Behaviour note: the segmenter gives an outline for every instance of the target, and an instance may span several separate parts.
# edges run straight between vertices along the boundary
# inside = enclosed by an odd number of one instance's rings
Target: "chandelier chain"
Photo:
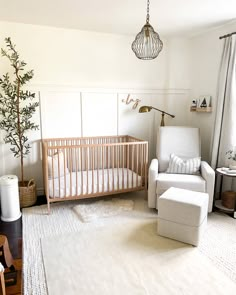
[[[147,0],[147,10],[146,23],[149,23],[149,16],[150,18],[149,14],[149,10],[150,0]]]

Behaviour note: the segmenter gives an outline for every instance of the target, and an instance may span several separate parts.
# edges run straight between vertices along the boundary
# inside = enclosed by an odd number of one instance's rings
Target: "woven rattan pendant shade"
[[[149,20],[149,0],[147,2],[147,14],[146,23],[138,34],[133,42],[131,47],[135,54],[137,58],[144,60],[148,60],[155,59],[163,48],[163,43],[160,39],[159,34],[155,32],[152,26],[150,25]]]

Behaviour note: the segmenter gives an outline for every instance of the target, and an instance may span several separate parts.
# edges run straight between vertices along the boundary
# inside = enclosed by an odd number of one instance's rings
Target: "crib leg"
[[[48,214],[49,216],[51,212],[50,209],[50,202],[48,200],[47,203]]]

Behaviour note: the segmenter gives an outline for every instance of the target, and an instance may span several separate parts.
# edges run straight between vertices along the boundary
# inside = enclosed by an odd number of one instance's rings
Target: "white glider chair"
[[[158,209],[158,199],[161,194],[171,187],[180,188],[200,192],[204,192],[209,194],[208,212],[212,211],[214,189],[215,175],[214,171],[207,162],[201,160],[201,154],[200,133],[199,128],[167,126],[169,127],[159,127],[157,138],[157,154],[156,152],[157,159],[153,159],[149,167],[148,184],[148,204],[149,208],[154,208]]]

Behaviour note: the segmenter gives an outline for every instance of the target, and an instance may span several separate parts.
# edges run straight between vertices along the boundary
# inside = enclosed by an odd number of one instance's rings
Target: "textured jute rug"
[[[174,295],[185,294],[198,295],[202,294],[215,295],[219,294],[236,295],[236,284],[219,270],[203,255],[194,247],[158,236],[156,232],[156,220],[145,219],[141,221],[130,221],[125,224],[113,226],[109,225],[105,228],[97,230],[91,230],[42,239],[42,248],[48,291],[49,295],[62,295],[66,294],[75,295],[79,294],[84,295],[126,295],[137,294],[144,295],[149,294]]]
[[[23,266],[24,294],[48,294],[47,285],[46,281],[51,272],[45,263],[52,265],[46,256],[52,250],[54,241],[64,241],[67,237],[70,239],[72,235],[80,240],[78,236],[84,237],[83,241],[89,241],[93,242],[93,237],[100,233],[106,235],[105,232],[110,230],[116,237],[122,228],[126,228],[130,230],[138,225],[141,225],[143,236],[151,234],[153,239],[160,239],[158,236],[154,235],[157,214],[155,210],[151,210],[147,209],[147,204],[141,192],[133,194],[127,194],[125,198],[134,200],[134,207],[132,211],[126,212],[122,212],[118,215],[105,218],[99,218],[89,223],[82,222],[72,208],[81,203],[75,202],[57,203],[52,205],[52,211],[51,215],[47,215],[47,209],[45,205],[36,207],[28,208],[23,210]],[[194,251],[194,260],[199,257],[199,261],[203,261],[203,265],[209,264],[213,271],[211,273],[220,272],[219,276],[217,275],[219,283],[218,289],[221,290],[221,282],[226,288],[230,287],[234,288],[236,280],[236,246],[236,221],[228,216],[213,213],[208,216],[208,226],[204,236],[201,241],[199,247],[195,248],[188,245],[162,238],[169,246],[178,243],[177,251],[183,251],[188,257],[188,253]],[[146,252],[147,256],[151,249],[150,256],[161,250],[155,252],[152,247],[147,247]],[[150,224],[150,228],[153,232],[152,235],[148,227],[145,233],[145,223]],[[85,200],[81,202],[91,204],[92,201]],[[133,242],[138,242],[133,235]],[[164,275],[160,268],[159,275]],[[45,276],[45,269],[50,273]],[[138,294],[146,294],[143,290]],[[73,251],[69,246],[67,251]],[[64,259],[61,256],[57,261]],[[51,291],[49,294],[58,294]],[[102,255],[101,266],[104,259]],[[98,240],[104,240],[98,236]],[[45,268],[44,267],[43,258],[44,256]],[[181,260],[176,265],[181,264]],[[178,294],[188,294],[183,292]],[[68,271],[72,268],[68,267]],[[187,281],[185,285],[189,285]],[[218,294],[214,292],[211,294]]]

